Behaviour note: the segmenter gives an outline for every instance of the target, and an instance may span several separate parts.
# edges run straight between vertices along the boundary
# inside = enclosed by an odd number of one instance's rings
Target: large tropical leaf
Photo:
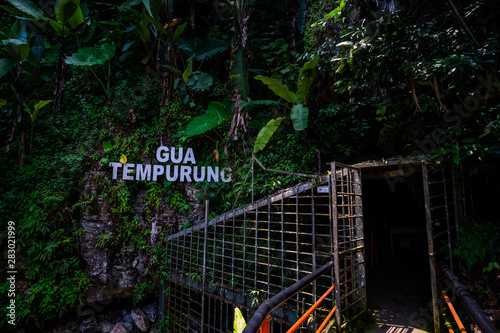
[[[346,3],[347,0],[340,0],[342,1],[338,4],[340,5],[325,16],[327,17],[325,18],[330,19],[336,16],[337,16],[334,21],[335,22],[337,22],[338,18],[338,15],[342,10],[345,7]]]
[[[220,39],[212,38],[207,38],[200,41],[196,46],[195,52],[196,54],[196,60],[202,61],[213,56],[218,53],[225,51],[228,47],[226,43]]]
[[[98,48],[96,47],[87,47],[81,48],[75,53],[65,59],[65,63],[77,66],[88,66],[99,65],[103,64],[108,61],[114,56],[115,52],[116,46],[109,43],[105,43]]]
[[[34,122],[36,119],[41,109],[52,101],[53,100],[42,100],[35,104],[33,113],[30,112],[30,114],[32,122]]]
[[[297,86],[297,95],[301,103],[306,104],[309,93],[310,88],[313,83],[317,73],[316,68],[319,62],[319,57],[315,57],[315,58],[305,63],[301,69],[299,73],[298,81]]]
[[[194,72],[193,72],[187,83],[187,85],[191,90],[202,91],[203,91],[211,87],[213,83],[213,78],[208,74],[204,72],[198,71]]]
[[[150,36],[149,24],[148,23],[149,21],[146,12],[143,12],[143,16],[137,27],[139,31],[139,35],[141,40],[145,43],[149,40]]]
[[[116,48],[116,46],[112,44],[108,43],[105,43],[99,47],[102,52],[102,54],[106,61],[108,61],[114,56]]]
[[[15,63],[12,59],[4,58],[2,59],[0,59],[0,78],[7,74],[10,70],[14,67]]]
[[[31,51],[36,61],[39,62],[42,60],[44,47],[42,35],[38,35],[34,40],[33,45],[32,43]]]
[[[258,75],[254,78],[261,81],[278,96],[284,99],[289,102],[294,103],[296,103],[297,99],[297,96],[292,92],[288,89],[288,87],[280,83],[278,80],[263,76]]]
[[[56,21],[49,19],[49,23],[53,30],[56,35],[60,37],[65,38],[69,37],[70,33],[69,29],[62,24]]]
[[[249,101],[241,101],[238,106],[241,108],[245,107],[249,105],[274,105],[279,104],[279,102],[270,100],[253,100]]]
[[[172,72],[180,75],[182,74],[182,72],[174,67],[169,65],[161,65],[161,67],[163,67]]]
[[[234,64],[232,69],[231,78],[232,84],[237,88],[241,95],[243,101],[248,99],[249,90],[248,73],[246,61],[246,58],[243,47],[239,47],[235,53],[234,60]]]
[[[19,62],[27,58],[29,54],[30,50],[30,48],[28,44],[27,44],[23,41],[19,39],[6,39],[8,40],[3,40],[2,43],[6,46],[6,50],[10,58],[16,62]]]
[[[213,116],[218,117],[222,120],[221,121],[229,120],[233,117],[232,116],[230,112],[228,112],[227,107],[223,104],[219,102],[211,102],[208,107],[207,110],[207,114]]]
[[[176,40],[182,33],[187,25],[187,22],[185,22],[177,27],[173,34],[173,39]]]
[[[307,126],[307,123],[309,111],[307,107],[302,104],[297,104],[292,107],[291,112],[291,118],[294,128],[296,131],[300,131],[304,130]]]
[[[64,24],[68,22],[72,17],[75,13],[79,7],[80,0],[60,0],[57,6],[56,11],[56,19],[58,23]]]
[[[206,114],[195,118],[191,120],[187,127],[186,131],[185,136],[188,137],[201,134],[214,128],[220,125],[225,121],[231,119],[231,114],[227,110],[226,106],[221,103],[217,102],[211,102],[208,107]]]
[[[347,0],[341,0],[338,7],[337,7],[326,15],[323,19],[313,24],[313,26],[314,26],[320,23],[323,23],[333,18],[335,18],[334,21],[336,23],[340,16],[340,13],[345,6]]]
[[[281,123],[284,118],[279,118],[275,119],[271,119],[266,125],[266,126],[261,129],[257,137],[256,141],[254,145],[254,153],[256,153],[264,148],[267,144],[269,140],[277,129]]]
[[[84,22],[84,16],[82,10],[80,6],[78,6],[72,17],[69,19],[67,23],[71,26],[71,28],[75,29],[81,24]]]
[[[7,1],[19,10],[26,14],[27,14],[32,17],[39,19],[43,19],[44,18],[44,14],[42,10],[32,2],[28,0],[7,0]]]
[[[177,39],[177,44],[179,49],[183,51],[188,57],[192,57],[195,55],[196,45],[199,41],[199,37],[195,37],[195,38],[186,39],[182,38]]]
[[[144,0],[142,1],[148,13],[151,17],[156,18],[159,16],[161,9],[161,1],[155,0]]]
[[[151,25],[149,26],[151,31],[152,31],[155,38],[158,36],[158,32],[164,31],[163,25],[162,25],[160,21],[155,18],[151,16],[147,15],[147,20]]]
[[[205,115],[194,118],[188,125],[186,131],[186,137],[188,137],[201,134],[214,128],[219,124],[219,119],[215,117],[210,117],[206,115]]]
[[[26,41],[20,40],[22,39],[13,38],[9,38],[1,41],[2,44],[5,45],[11,44],[16,45],[26,44]]]
[[[104,54],[103,50],[96,47],[86,47],[80,49],[75,53],[65,59],[65,63],[70,64],[76,66],[90,66],[104,64],[107,60]]]
[[[12,26],[11,28],[11,32],[15,33],[16,38],[20,40],[24,43],[28,43],[28,38],[25,20],[16,20]]]
[[[189,58],[187,62],[187,66],[182,75],[182,77],[185,83],[187,84],[191,75],[193,71],[193,61],[192,57],[190,58]]]
[[[208,38],[202,39],[195,37],[196,38],[184,39],[178,39],[178,46],[189,58],[194,56],[197,61],[202,61],[213,56],[218,53],[222,52],[228,48],[227,44],[223,41],[219,39],[213,38]],[[185,24],[182,25],[185,26]],[[175,34],[174,37],[175,40]]]

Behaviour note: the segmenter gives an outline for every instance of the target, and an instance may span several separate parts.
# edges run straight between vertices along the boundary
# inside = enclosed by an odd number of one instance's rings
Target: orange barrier
[[[270,319],[268,315],[264,320],[260,328],[259,333],[270,333]]]
[[[316,333],[320,333],[326,325],[334,313],[336,309],[336,305],[335,305],[323,322],[322,324],[316,332]]]
[[[447,327],[449,331],[449,333],[454,333],[454,331],[449,321],[446,320],[446,314],[443,314],[443,317],[445,317],[445,324]]]
[[[450,311],[454,318],[456,322],[458,327],[462,333],[466,333],[465,327],[463,325],[451,302],[445,292],[446,291],[442,291],[443,296],[450,310]]]
[[[288,300],[334,267],[335,260],[332,260],[313,272],[309,274],[277,294],[267,301],[261,304],[257,310],[247,323],[243,333],[256,333],[258,332],[263,333],[263,330],[268,329],[268,324],[263,326],[265,320],[268,319],[270,313],[275,309],[280,306]]]
[[[327,324],[330,319],[334,313],[336,309],[336,305],[335,305],[323,322],[321,326],[320,326],[316,332],[317,333],[321,333],[321,332]],[[345,293],[344,295],[343,293],[341,297],[344,297]]]
[[[298,320],[287,332],[287,333],[291,333],[296,331],[296,329],[300,327],[300,326],[309,316],[323,301],[333,290],[335,286],[336,285],[332,285],[316,303]],[[343,278],[344,274],[340,275],[340,280]]]

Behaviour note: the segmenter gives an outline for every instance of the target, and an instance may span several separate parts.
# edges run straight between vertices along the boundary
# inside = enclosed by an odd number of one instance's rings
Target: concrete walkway
[[[390,261],[379,265],[374,270],[367,273],[367,294],[369,311],[375,316],[378,328],[370,331],[369,333],[385,332],[392,333],[408,333],[433,332],[433,320],[432,313],[430,309],[431,295],[430,286],[430,278],[425,260],[416,261],[409,258],[409,260]]]

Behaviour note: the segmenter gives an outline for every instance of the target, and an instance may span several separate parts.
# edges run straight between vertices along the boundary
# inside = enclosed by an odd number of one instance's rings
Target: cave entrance
[[[369,309],[375,313],[380,326],[388,328],[393,327],[416,328],[430,331],[433,323],[419,322],[419,310],[425,309],[432,296],[430,286],[424,198],[421,168],[417,168],[412,174],[404,178],[405,182],[394,182],[394,178],[389,175],[395,171],[392,167],[378,167],[363,169],[363,186],[365,237],[367,274],[367,299]]]
[[[362,181],[365,254],[367,273],[367,297],[368,307],[377,317],[380,327],[386,329],[409,329],[415,332],[439,332],[439,300],[436,269],[439,262],[443,261],[452,266],[451,248],[464,212],[463,190],[459,170],[453,166],[432,169],[426,164],[413,160],[399,160],[391,162],[381,162],[363,163],[355,166],[362,169]]]

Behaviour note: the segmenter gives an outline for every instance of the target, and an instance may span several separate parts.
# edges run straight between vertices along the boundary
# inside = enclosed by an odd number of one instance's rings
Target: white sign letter
[[[180,168],[180,181],[183,182],[185,178],[187,180],[185,181],[191,182],[191,170],[192,172],[191,166],[186,166],[182,165]]]
[[[156,157],[158,161],[159,162],[164,163],[162,162],[167,162],[169,159],[169,154],[168,152],[169,150],[170,149],[164,146],[160,146],[157,150]],[[166,152],[162,154],[163,151],[167,151]]]
[[[137,164],[136,180],[141,180],[143,181],[147,179],[147,181],[150,181],[151,177],[151,165],[149,164],[147,165]]]
[[[191,148],[187,148],[187,150],[186,154],[184,158],[183,164],[187,164],[187,162],[189,162],[193,164],[197,164],[196,163],[194,156],[193,149]]]
[[[171,182],[173,182],[177,180],[178,176],[178,167],[177,165],[173,166],[174,174],[175,175],[171,176],[171,168],[172,166],[168,165],[167,164],[165,173],[166,175],[166,179]]]
[[[195,182],[199,182],[204,180],[205,178],[205,166],[201,166],[201,174],[198,178],[198,166],[194,166],[194,168],[193,177]]]
[[[164,172],[164,167],[161,165],[154,165],[153,168],[153,181],[157,181],[157,176],[162,175]]]
[[[224,167],[221,171],[220,177],[221,175],[221,180],[226,183],[231,182],[232,170],[232,169],[228,167]],[[228,172],[228,176],[229,177],[225,178],[225,173],[226,169]]]
[[[134,178],[134,177],[127,174],[132,171],[134,171],[133,170],[135,166],[134,164],[124,164],[123,169],[123,174],[122,179],[125,180],[133,180]]]
[[[179,150],[177,158],[175,156],[175,147],[172,147],[171,150],[171,161],[174,163],[180,163],[182,160],[183,153],[183,149],[182,147],[178,148]]]
[[[122,167],[122,164],[120,163],[111,162],[110,165],[111,166],[113,167],[113,174],[112,179],[117,179],[117,169],[120,167]]]
[[[211,167],[207,167],[207,181],[210,182],[212,181],[212,179],[216,182],[218,182],[219,174],[219,167],[215,167],[215,172],[214,169]]]

